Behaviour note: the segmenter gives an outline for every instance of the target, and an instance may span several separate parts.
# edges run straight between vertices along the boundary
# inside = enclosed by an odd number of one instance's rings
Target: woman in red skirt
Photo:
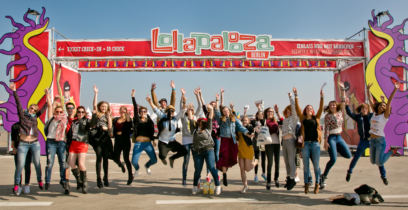
[[[71,144],[69,150],[69,155],[68,159],[71,170],[76,179],[78,184],[77,187],[78,189],[82,189],[82,193],[87,194],[87,182],[86,169],[85,164],[86,154],[88,150],[88,137],[90,126],[90,121],[87,117],[86,110],[82,105],[77,108],[76,116],[67,135],[67,137],[71,140]],[[78,168],[76,163],[78,160]],[[68,176],[67,179],[68,182]]]
[[[219,159],[216,165],[217,169],[221,170],[223,173],[223,182],[224,186],[228,186],[227,177],[227,169],[233,166],[237,163],[238,146],[237,145],[236,130],[251,138],[254,136],[248,134],[248,130],[244,127],[239,119],[235,116],[230,108],[226,106],[222,106],[223,90],[221,90],[221,103],[220,107],[221,111],[216,106],[215,113],[215,118],[220,126],[220,133],[221,141],[219,155]],[[217,93],[216,100],[217,106],[219,101],[219,97]]]

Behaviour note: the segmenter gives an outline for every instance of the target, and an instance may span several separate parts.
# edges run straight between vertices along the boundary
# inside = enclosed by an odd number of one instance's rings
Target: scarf
[[[58,123],[56,129],[56,141],[61,141],[65,140],[65,128],[67,124],[68,118],[67,120],[67,116],[64,112],[64,114],[54,115],[54,118],[57,122]]]

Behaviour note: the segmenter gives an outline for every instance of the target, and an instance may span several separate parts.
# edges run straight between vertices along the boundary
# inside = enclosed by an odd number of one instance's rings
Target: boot
[[[69,181],[67,178],[63,184],[64,190],[64,194],[69,195],[70,193],[70,188]]]
[[[309,190],[309,185],[311,184],[307,183],[306,183],[304,187],[305,189],[304,190],[305,194],[308,194]]]
[[[86,171],[80,171],[80,179],[82,183],[82,192],[83,194],[87,194],[87,178]]]
[[[314,194],[318,194],[319,192],[319,187],[320,187],[318,183],[316,183],[315,186],[314,190]]]
[[[74,168],[76,169],[71,169],[72,172],[77,182],[77,190],[81,189],[82,185],[82,181],[79,176],[80,176],[80,172],[78,168]]]
[[[105,175],[103,179],[104,185],[104,186],[109,187],[109,184],[108,177]]]
[[[97,184],[98,188],[103,188],[103,184],[101,178],[99,177],[97,177]]]

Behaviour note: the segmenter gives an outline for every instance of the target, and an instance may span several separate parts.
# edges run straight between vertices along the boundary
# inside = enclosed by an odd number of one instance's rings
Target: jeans
[[[327,177],[329,173],[330,170],[335,163],[337,158],[337,152],[338,152],[344,157],[348,159],[349,158],[351,158],[351,153],[347,145],[341,136],[342,135],[331,134],[333,135],[329,135],[328,139],[329,149],[328,153],[329,151],[330,160],[327,162],[325,170],[323,175]]]
[[[214,183],[215,181],[215,186],[219,186],[220,184],[218,175],[217,170],[215,166],[215,158],[214,151],[212,150],[208,150],[199,153],[194,151],[192,152],[193,156],[195,170],[194,173],[194,177],[193,186],[198,186],[198,181],[199,181],[203,165],[205,160],[207,168],[209,169],[213,177]]]
[[[14,178],[15,178],[15,183],[13,184],[17,185],[20,184],[21,180],[21,174],[22,170],[25,165],[27,154],[29,150],[30,150],[32,154],[32,158],[36,171],[37,177],[37,181],[41,183],[42,176],[40,160],[40,144],[37,140],[37,142],[31,143],[20,142],[18,147],[17,156],[17,165]]]
[[[320,157],[320,146],[319,142],[315,141],[305,141],[304,143],[304,147],[302,150],[303,162],[304,168],[303,166],[304,172],[304,183],[307,184],[311,184],[312,180],[310,171],[309,162],[309,158],[310,160],[311,158],[314,169],[315,179],[315,183],[319,183],[320,177],[320,169],[319,165]]]
[[[267,183],[271,183],[271,174],[273,162],[275,162],[275,168],[274,179],[275,181],[278,180],[279,176],[279,171],[280,153],[280,144],[268,144],[266,145],[265,146],[265,151],[267,159]]]
[[[192,144],[185,144],[187,145],[183,145],[187,152],[185,156],[184,157],[182,168],[182,176],[183,180],[186,180],[187,176],[188,164],[189,164],[190,154]]]
[[[381,177],[386,177],[386,171],[384,165],[385,162],[389,159],[392,154],[392,153],[391,149],[388,153],[384,153],[386,148],[386,142],[384,137],[380,137],[378,138],[372,138],[370,141],[370,160],[372,164],[375,164],[379,166]]]
[[[215,159],[216,163],[219,159],[220,143],[220,138],[217,138],[213,137],[214,143],[215,143],[214,147]]]
[[[132,159],[132,163],[135,169],[135,170],[139,170],[139,168],[138,161],[143,150],[144,151],[145,151],[147,155],[148,155],[150,159],[145,165],[146,168],[148,168],[158,162],[157,161],[157,160],[154,148],[153,147],[151,142],[135,142],[134,145]]]
[[[30,182],[31,170],[32,154],[31,150],[28,150],[26,157],[24,169],[25,173],[25,183],[23,184],[28,185]],[[15,166],[17,169],[18,160],[17,153],[16,155],[14,155]],[[21,178],[22,180],[22,177]],[[21,186],[21,183],[20,184]]]
[[[45,174],[46,172],[45,181],[46,183],[50,183],[51,179],[52,170],[54,162],[55,156],[57,153],[60,169],[60,181],[64,182],[65,180],[65,171],[66,165],[65,167],[66,161],[66,143],[63,141],[56,141],[52,139],[48,139],[46,142],[47,166],[46,164]]]

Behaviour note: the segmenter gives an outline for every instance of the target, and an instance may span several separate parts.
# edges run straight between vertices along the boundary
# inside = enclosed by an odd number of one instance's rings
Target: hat
[[[166,112],[170,110],[176,111],[175,110],[174,106],[170,105],[169,104],[166,108]]]
[[[199,118],[197,121],[198,123],[202,121],[205,122],[207,122],[207,118]]]

